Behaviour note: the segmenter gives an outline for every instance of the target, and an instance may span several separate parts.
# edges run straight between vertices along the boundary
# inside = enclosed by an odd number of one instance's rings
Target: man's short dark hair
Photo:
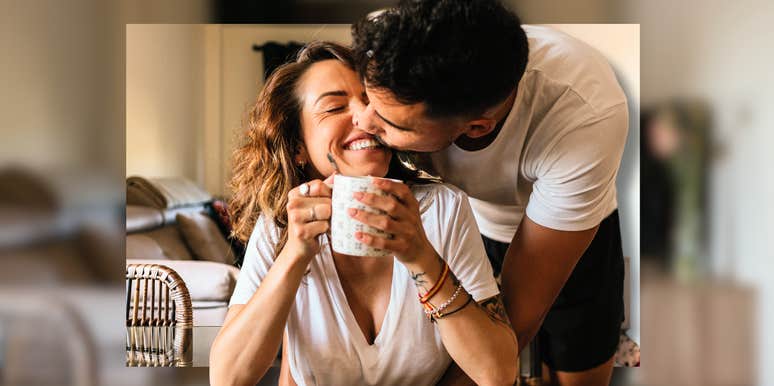
[[[525,70],[528,57],[528,41],[518,17],[496,0],[402,0],[397,7],[360,20],[352,27],[353,49],[358,71],[369,87],[391,91],[399,103],[410,104],[426,102],[427,114],[432,117],[476,115],[504,100],[517,85]]]

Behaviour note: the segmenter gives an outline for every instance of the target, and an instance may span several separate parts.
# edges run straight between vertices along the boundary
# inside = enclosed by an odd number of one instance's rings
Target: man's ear
[[[467,122],[466,124],[466,128],[463,134],[470,138],[479,138],[491,133],[495,129],[497,125],[497,121],[494,119],[481,117]]]

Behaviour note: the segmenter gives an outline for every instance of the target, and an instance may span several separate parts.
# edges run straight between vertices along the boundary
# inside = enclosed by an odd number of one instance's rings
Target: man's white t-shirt
[[[390,300],[381,330],[372,345],[368,344],[349,307],[334,265],[327,238],[321,235],[321,252],[310,262],[310,271],[303,279],[290,312],[285,330],[289,338],[286,357],[294,381],[300,385],[434,385],[453,360],[444,348],[438,329],[425,316],[417,297],[417,291],[408,271],[399,261],[394,261]],[[444,184],[416,185],[413,190],[423,209],[421,217],[428,240],[477,302],[496,295],[499,291],[466,195],[458,189]],[[261,215],[249,240],[243,266],[230,304],[246,304],[253,295],[271,267],[279,234],[278,227]]]
[[[529,59],[526,70],[519,84],[514,105],[495,140],[486,148],[476,151],[466,151],[455,145],[432,155],[433,167],[446,181],[459,187],[468,194],[479,227],[483,235],[494,240],[510,243],[525,214],[535,223],[557,230],[576,231],[589,229],[597,225],[617,207],[615,181],[628,131],[628,114],[626,98],[609,64],[601,54],[587,44],[551,28],[539,26],[524,26],[529,42]]]

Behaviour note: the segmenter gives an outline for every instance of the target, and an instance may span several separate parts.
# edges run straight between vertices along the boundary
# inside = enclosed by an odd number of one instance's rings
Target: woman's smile
[[[362,139],[358,139],[350,142],[346,145],[344,147],[345,150],[356,151],[381,149],[382,147],[380,143],[374,139],[370,138],[366,138]]]

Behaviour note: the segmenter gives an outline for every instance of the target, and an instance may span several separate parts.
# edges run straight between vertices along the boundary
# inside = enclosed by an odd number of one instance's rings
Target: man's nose
[[[357,128],[366,132],[374,135],[379,132],[379,127],[374,125],[374,108],[370,105],[365,105],[363,109],[359,109],[353,113],[353,125]]]

